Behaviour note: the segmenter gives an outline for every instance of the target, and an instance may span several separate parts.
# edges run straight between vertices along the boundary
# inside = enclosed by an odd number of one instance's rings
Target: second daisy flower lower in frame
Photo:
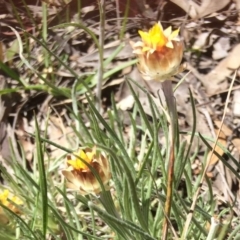
[[[96,148],[91,149],[87,147],[84,151],[80,149],[78,153],[75,153],[71,158],[69,155],[67,162],[68,168],[62,171],[63,175],[64,175],[68,182],[67,187],[74,190],[78,190],[80,194],[85,195],[92,193],[93,194],[99,194],[102,190],[99,181],[91,170],[82,160],[86,162],[94,169],[101,179],[104,186],[107,184],[111,177],[110,167],[108,160],[104,154],[96,150]]]

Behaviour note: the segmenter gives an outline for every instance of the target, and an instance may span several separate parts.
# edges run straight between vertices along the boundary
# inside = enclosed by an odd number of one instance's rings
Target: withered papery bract
[[[80,194],[84,195],[92,193],[93,194],[97,194],[102,191],[101,186],[98,180],[94,174],[89,168],[82,160],[86,161],[96,172],[99,176],[104,186],[106,186],[111,176],[110,168],[108,160],[106,156],[102,152],[98,152],[95,147],[94,149],[87,148],[84,150],[80,150],[71,157],[69,155],[67,162],[68,168],[62,171],[63,174],[67,180],[67,188],[79,191]]]
[[[173,31],[171,26],[164,30],[160,22],[158,22],[147,32],[139,31],[142,41],[135,42],[130,42],[133,48],[133,53],[137,54],[138,60],[138,68],[142,75],[145,80],[154,80],[162,82],[169,79],[169,78],[178,73],[183,54],[183,45],[182,41],[178,38],[179,29]]]

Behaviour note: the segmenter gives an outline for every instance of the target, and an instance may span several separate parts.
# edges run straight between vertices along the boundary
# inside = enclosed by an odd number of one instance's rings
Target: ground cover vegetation
[[[240,0],[214,0],[191,1],[183,0],[160,1],[116,0],[73,0],[15,1],[0,1],[1,28],[0,34],[0,239],[78,240],[85,239],[143,240],[150,239],[240,239],[240,216],[239,165],[240,143],[239,125],[240,121],[239,75],[240,55],[239,34],[239,18]]]

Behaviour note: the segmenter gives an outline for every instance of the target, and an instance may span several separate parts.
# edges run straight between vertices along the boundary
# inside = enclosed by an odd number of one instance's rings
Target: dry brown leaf
[[[128,58],[134,56],[132,52],[132,48],[129,43],[125,43],[121,51],[120,51],[116,57],[118,59],[123,59]],[[110,44],[108,44],[105,46],[104,47],[104,59],[106,59],[110,57],[116,49],[121,43],[120,41],[115,41]],[[99,52],[100,51],[96,50],[92,52],[87,54],[79,59],[78,61],[82,63],[80,64],[83,64],[87,62],[98,61],[99,57]]]
[[[236,138],[232,140],[233,145],[235,146],[239,153],[240,155],[240,139],[238,138]]]
[[[54,142],[62,146],[68,146],[68,143],[67,143],[63,132],[61,123],[57,117],[51,116],[50,119],[48,128],[49,136],[49,140]],[[65,153],[63,150],[59,149],[54,146],[50,146],[51,152],[51,156],[52,158],[56,158],[59,157]]]
[[[233,115],[239,117],[240,115],[240,101],[239,97],[240,91],[239,89],[234,91],[233,102]]]
[[[216,39],[217,35],[213,34],[209,35],[211,34],[208,32],[202,32],[204,33],[200,33],[197,38],[192,47],[193,49],[200,50],[204,49],[206,47],[208,40],[209,42],[209,44],[213,44],[213,41]]]
[[[34,142],[31,139],[31,138],[28,133],[34,134],[34,127],[33,129],[27,118],[23,117],[24,118],[19,118],[18,123],[18,129],[15,130],[15,133],[17,137],[18,141],[18,142],[23,150],[25,159],[30,163],[33,159],[34,153],[36,147]]]
[[[118,108],[124,111],[131,109],[132,109],[135,101],[133,96],[131,95],[128,96],[117,103],[117,108]]]
[[[70,127],[66,126],[64,126],[61,119],[57,117],[53,116],[52,115],[49,119],[49,124],[48,128],[49,140],[52,141],[61,146],[68,147],[70,147],[71,143],[70,143],[69,139],[72,135],[72,140],[73,138],[73,131]],[[54,159],[55,158],[59,158],[65,154],[66,154],[66,152],[52,145],[50,145],[51,152],[50,156]]]
[[[200,79],[203,83],[205,87],[208,94],[214,94],[220,91],[226,90],[228,86],[227,79],[232,73],[235,70],[240,67],[240,43],[233,48],[233,49],[227,57],[223,60],[210,72],[206,75]]]
[[[226,136],[227,137],[231,136],[233,132],[232,131],[228,126],[223,123],[221,130],[222,130],[222,131]],[[219,129],[221,125],[221,121],[217,120],[214,121],[214,122],[218,129]]]
[[[218,144],[223,145],[221,146],[227,147],[227,143],[226,136],[222,130],[219,135]],[[209,167],[210,165],[214,165],[218,162],[219,158],[214,154],[213,154],[211,159],[209,163]],[[220,147],[217,145],[216,144],[215,151],[216,152],[221,156],[222,156],[224,152],[221,147]],[[211,155],[211,152],[209,152],[208,157],[208,159]],[[218,130],[215,130],[216,134],[218,133]]]
[[[199,18],[216,12],[220,10],[226,6],[230,1],[231,0],[220,0],[222,1],[216,0],[203,0],[201,1],[201,5],[199,5],[193,1],[185,0],[170,0],[174,3],[180,7],[186,12],[188,13],[191,18]]]
[[[234,0],[235,4],[236,2],[236,7],[238,14],[238,22],[240,22],[240,0]]]
[[[230,43],[230,38],[228,37],[222,37],[213,45],[214,49],[212,55],[213,59],[216,60],[222,59],[226,57],[227,57],[228,53],[228,52],[230,49],[231,48]]]
[[[30,141],[32,140],[28,137],[24,136],[23,137],[19,137],[19,140],[18,140],[20,144],[24,151],[25,157],[25,159],[29,162],[31,162],[33,160],[33,156],[35,148],[35,144]]]

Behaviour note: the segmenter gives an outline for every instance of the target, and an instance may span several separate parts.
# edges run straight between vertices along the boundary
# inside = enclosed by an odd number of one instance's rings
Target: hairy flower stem
[[[173,93],[172,82],[170,81],[166,81],[162,83],[163,90],[165,97],[170,117],[170,128],[169,126],[170,132],[170,150],[168,166],[167,175],[167,188],[166,199],[164,209],[165,213],[165,217],[163,225],[163,232],[162,239],[165,240],[167,239],[167,235],[168,231],[169,223],[171,209],[172,199],[173,186],[174,172],[174,165],[175,159],[174,150],[174,143],[176,128],[175,128],[177,121],[177,114],[175,106],[175,102]]]

